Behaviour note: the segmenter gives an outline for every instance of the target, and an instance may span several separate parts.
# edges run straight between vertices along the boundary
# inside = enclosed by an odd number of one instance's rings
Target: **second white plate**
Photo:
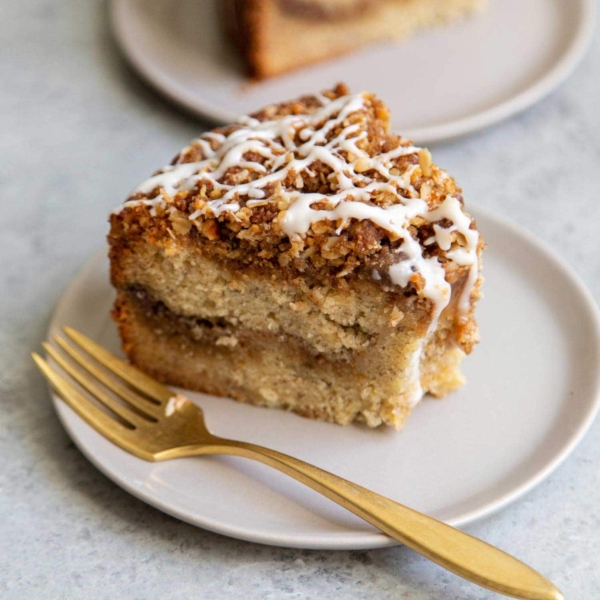
[[[345,81],[353,91],[375,91],[391,108],[394,129],[421,144],[456,137],[496,123],[534,104],[563,82],[582,58],[594,30],[594,0],[490,0],[488,11],[463,21],[422,33],[405,42],[379,44],[349,55],[257,84],[251,84],[245,76],[240,59],[223,37],[217,19],[214,0],[112,0],[112,19],[115,36],[128,59],[152,84],[172,99],[196,113],[219,122],[228,122],[268,104],[327,88],[339,81]]]
[[[485,296],[477,313],[483,340],[464,364],[469,383],[440,402],[428,397],[415,409],[402,432],[358,426],[343,427],[305,419],[290,413],[249,406],[226,399],[192,393],[188,395],[204,409],[209,428],[219,435],[261,444],[312,463],[425,513],[455,525],[464,525],[498,510],[526,492],[551,473],[581,439],[594,418],[600,399],[600,327],[597,307],[582,284],[567,266],[525,231],[482,210],[473,210],[488,245],[485,255]],[[150,464],[124,452],[98,434],[54,395],[55,406],[62,423],[79,448],[106,475],[135,496],[180,519],[228,536],[269,544],[299,548],[362,549],[392,545],[397,543],[325,498],[276,471],[244,459],[221,457],[190,458]],[[119,354],[119,342],[109,314],[114,295],[108,281],[107,258],[100,254],[72,282],[54,314],[49,335],[59,334],[62,325],[72,325]]]

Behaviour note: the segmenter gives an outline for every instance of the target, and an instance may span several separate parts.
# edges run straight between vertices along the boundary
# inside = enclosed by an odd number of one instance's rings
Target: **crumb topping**
[[[470,312],[471,296],[478,278],[481,241],[472,219],[463,211],[463,199],[453,179],[433,163],[429,151],[389,132],[389,113],[384,103],[369,93],[350,95],[342,84],[334,90],[266,108],[231,125],[203,134],[174,158],[173,162],[133,190],[127,201],[113,213],[116,220],[127,210],[148,212],[151,218],[168,218],[172,237],[196,235],[209,242],[225,244],[230,254],[250,252],[260,259],[302,271],[326,269],[340,279],[360,270],[384,284],[403,287],[432,300],[438,316],[450,300],[452,280],[465,270],[469,273],[457,306],[465,315]]]

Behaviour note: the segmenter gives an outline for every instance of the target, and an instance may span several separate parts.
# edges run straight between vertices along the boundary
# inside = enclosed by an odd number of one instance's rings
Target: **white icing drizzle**
[[[421,385],[420,368],[420,364],[423,350],[427,340],[427,337],[420,340],[417,349],[413,354],[411,358],[408,374],[409,374],[409,380],[406,401],[411,409],[418,404],[423,395],[423,389]]]
[[[186,404],[191,401],[179,392],[178,394],[170,398],[165,406],[165,416],[169,417],[176,413],[175,412],[184,408]]]
[[[424,245],[436,243],[449,259],[459,265],[469,267],[469,275],[457,307],[465,318],[470,308],[470,294],[478,276],[477,250],[479,233],[471,228],[471,220],[462,210],[461,202],[454,196],[447,196],[439,207],[431,211],[411,183],[411,174],[420,166],[414,165],[402,173],[394,168],[393,160],[405,155],[416,154],[420,149],[414,146],[400,146],[388,152],[372,157],[357,145],[367,135],[360,123],[345,121],[349,116],[362,111],[366,116],[365,94],[356,94],[331,100],[324,96],[318,96],[322,106],[309,115],[292,115],[262,122],[251,117],[239,118],[239,127],[227,136],[214,132],[206,133],[191,144],[200,148],[205,158],[199,162],[183,163],[188,147],[181,154],[176,164],[166,167],[132,191],[132,195],[145,195],[145,199],[131,199],[114,212],[140,202],[154,207],[165,203],[164,195],[173,196],[179,191],[189,191],[207,182],[222,194],[220,198],[211,200],[190,215],[191,220],[203,215],[216,217],[225,212],[235,213],[240,210],[242,198],[248,207],[267,202],[265,186],[285,181],[290,174],[295,174],[296,190],[282,190],[290,205],[280,220],[283,230],[291,240],[304,237],[314,222],[327,219],[340,223],[338,235],[351,219],[369,220],[401,239],[402,259],[387,270],[392,283],[406,288],[415,272],[424,277],[424,287],[419,293],[433,302],[434,314],[429,333],[435,329],[438,317],[450,301],[451,287],[446,280],[444,269],[436,257],[425,257],[420,242],[412,237],[408,229],[411,220],[418,216],[433,224],[434,233]],[[310,166],[319,160],[332,170],[334,176],[328,179],[335,194],[302,193],[302,174],[313,175]],[[220,181],[231,167],[247,169],[256,175],[254,180],[234,185],[226,185]],[[400,199],[398,203],[385,207],[367,203],[380,192],[390,192]],[[325,199],[333,207],[328,210],[315,210],[311,205]],[[250,152],[264,158],[268,166],[245,158]],[[364,173],[376,171],[384,181],[377,181]],[[450,221],[451,227],[442,227],[437,222],[443,219]],[[460,246],[452,239],[457,235],[462,236]],[[380,280],[382,275],[375,270],[373,279]],[[330,133],[341,128],[340,132],[329,140]],[[448,176],[441,171],[442,180]]]

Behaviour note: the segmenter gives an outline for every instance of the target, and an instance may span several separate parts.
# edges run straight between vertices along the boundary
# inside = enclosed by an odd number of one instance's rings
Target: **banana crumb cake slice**
[[[163,382],[260,405],[286,408],[305,416],[345,424],[360,420],[373,427],[383,423],[399,428],[426,391],[439,398],[464,383],[458,364],[479,340],[473,307],[480,294],[482,240],[471,217],[463,209],[463,198],[452,177],[432,163],[429,152],[390,132],[387,106],[370,93],[352,95],[340,84],[336,89],[264,109],[231,125],[203,134],[180,153],[173,162],[136,188],[126,202],[111,214],[110,249],[112,283],[118,291],[114,314],[127,355],[134,364]]]
[[[281,74],[302,66],[343,54],[370,43],[410,37],[416,31],[458,19],[473,12],[484,8],[487,0],[220,0],[219,6],[225,31],[239,49],[246,62],[252,76],[260,79]]]

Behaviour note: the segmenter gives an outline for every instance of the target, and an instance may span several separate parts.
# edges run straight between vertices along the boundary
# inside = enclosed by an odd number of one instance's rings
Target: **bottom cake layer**
[[[176,315],[159,302],[152,302],[142,291],[119,292],[113,315],[118,324],[125,351],[132,363],[164,383],[264,406],[285,408],[304,416],[345,425],[360,420],[372,428],[383,423],[401,429],[408,415],[426,391],[440,397],[465,383],[458,366],[465,353],[451,342],[452,337],[441,321],[436,332],[426,343],[416,339],[391,352],[384,342],[380,353],[357,354],[351,361],[309,351],[299,338],[234,327],[230,324]]]

